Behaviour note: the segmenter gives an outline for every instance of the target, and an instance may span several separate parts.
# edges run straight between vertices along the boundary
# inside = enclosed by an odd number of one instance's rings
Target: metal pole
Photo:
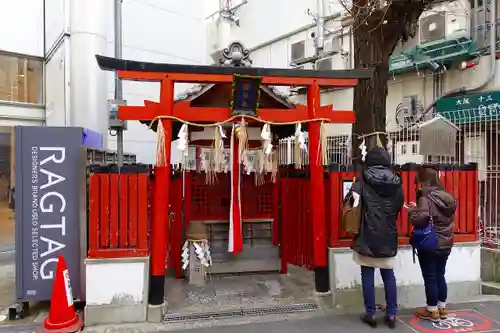
[[[122,0],[115,0],[114,5],[114,40],[115,38],[114,48],[115,58],[120,59],[122,58]],[[120,170],[123,165],[124,154],[123,149],[123,129],[119,128],[116,135],[117,137],[117,150],[118,166]],[[115,92],[114,96],[115,100],[123,100],[123,91],[122,82],[118,75],[115,71]]]
[[[322,55],[324,47],[325,33],[325,17],[324,0],[317,0],[317,17],[318,15],[316,22],[317,33],[316,42],[316,55]]]

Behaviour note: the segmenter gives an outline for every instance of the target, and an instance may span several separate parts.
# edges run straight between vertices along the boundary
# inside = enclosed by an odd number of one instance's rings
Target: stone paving
[[[188,284],[185,280],[167,279],[166,286],[166,295],[168,302],[168,314],[203,313],[217,311],[229,311],[237,309],[247,309],[276,307],[300,304],[308,304],[315,303],[313,274],[305,270],[291,268],[291,272],[285,276],[279,273],[229,276],[215,276],[210,279],[205,286],[197,286]]]

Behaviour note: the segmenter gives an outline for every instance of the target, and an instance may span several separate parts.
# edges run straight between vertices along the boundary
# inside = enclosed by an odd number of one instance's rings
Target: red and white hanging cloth
[[[230,162],[231,164],[230,169],[231,189],[230,206],[229,231],[228,252],[232,252],[233,254],[237,254],[242,251],[243,246],[242,231],[241,202],[240,198],[241,196],[241,188],[240,165],[238,141],[236,137],[236,131],[237,125],[233,124],[230,141]]]

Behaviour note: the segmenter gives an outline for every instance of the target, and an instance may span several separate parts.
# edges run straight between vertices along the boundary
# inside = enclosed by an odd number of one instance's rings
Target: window
[[[407,148],[406,144],[402,144],[401,147],[401,155],[405,155],[407,152]]]
[[[42,104],[43,100],[42,96],[43,90],[43,64],[42,60],[13,55],[0,54],[0,100],[14,102],[19,102],[35,104]]]
[[[305,41],[302,41],[294,43],[291,46],[291,61],[293,61],[304,58],[305,56]]]
[[[416,144],[412,144],[412,153],[413,155],[417,155],[418,153],[418,145]]]

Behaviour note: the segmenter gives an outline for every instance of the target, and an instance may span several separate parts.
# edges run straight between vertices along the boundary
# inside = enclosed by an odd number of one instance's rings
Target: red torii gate
[[[371,78],[372,71],[368,69],[319,71],[312,70],[239,67],[223,67],[151,63],[123,60],[100,56],[96,56],[100,68],[104,70],[117,71],[120,78],[124,80],[147,81],[161,82],[160,103],[145,101],[145,106],[119,106],[118,117],[121,120],[161,121],[165,135],[166,167],[156,169],[156,182],[164,186],[156,186],[154,197],[154,217],[151,223],[151,266],[150,305],[162,305],[164,293],[168,211],[169,203],[170,167],[172,132],[172,121],[196,123],[220,122],[241,119],[244,115],[233,116],[230,107],[219,108],[195,107],[191,106],[189,101],[174,103],[174,83],[232,83],[235,75],[259,77],[262,85],[285,86],[305,86],[307,90],[307,105],[298,105],[293,109],[259,109],[257,117],[250,117],[247,121],[277,124],[284,123],[308,123],[310,172],[311,200],[314,242],[313,253],[316,288],[319,293],[329,291],[328,278],[328,265],[325,214],[324,204],[325,198],[322,156],[320,152],[320,130],[322,122],[335,123],[355,123],[354,111],[334,110],[332,105],[320,106],[320,87],[354,87],[360,79]]]

